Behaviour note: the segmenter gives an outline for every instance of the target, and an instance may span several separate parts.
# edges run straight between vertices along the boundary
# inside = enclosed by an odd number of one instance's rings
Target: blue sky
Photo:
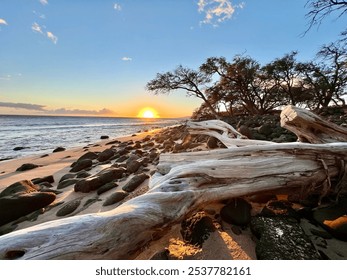
[[[320,27],[311,29],[305,36],[301,36],[307,27],[305,0],[247,0],[241,1],[221,0],[59,0],[0,0],[0,114],[65,114],[135,116],[144,107],[154,107],[160,116],[167,117],[187,116],[201,104],[200,100],[188,98],[181,92],[173,93],[169,96],[156,96],[145,91],[145,84],[155,77],[156,73],[172,70],[181,64],[195,69],[210,56],[223,56],[230,59],[236,54],[245,53],[263,64],[294,50],[299,51],[299,59],[305,61],[313,58],[320,46],[336,40],[340,32],[346,28],[346,17],[337,19],[335,15],[326,19]]]

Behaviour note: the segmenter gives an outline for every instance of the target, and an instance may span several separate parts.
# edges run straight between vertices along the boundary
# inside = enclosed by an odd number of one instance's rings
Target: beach
[[[131,146],[130,154],[139,154],[143,152],[147,154],[158,147],[158,152],[171,149],[166,142],[170,139],[162,139],[163,143],[159,145],[147,140],[161,134],[166,129],[157,129],[146,132],[137,133],[132,136],[120,137],[116,139],[107,139],[86,146],[48,154],[47,156],[38,155],[0,162],[0,192],[12,184],[20,181],[53,176],[54,182],[50,183],[51,189],[59,192],[53,203],[46,207],[36,211],[34,215],[30,214],[15,221],[2,226],[0,230],[2,234],[14,230],[15,231],[50,221],[82,214],[106,212],[133,198],[146,192],[148,188],[148,177],[133,191],[120,201],[108,206],[103,206],[108,197],[113,193],[120,190],[133,177],[144,173],[150,175],[154,173],[159,154],[151,153],[156,155],[153,162],[142,165],[134,174],[129,174],[117,180],[117,187],[98,195],[94,192],[87,193],[75,192],[73,184],[61,189],[61,178],[67,174],[76,174],[70,172],[72,164],[78,160],[81,156],[89,152],[98,154],[120,143],[127,143],[127,147]],[[149,259],[159,251],[169,248],[172,259],[255,259],[254,243],[251,239],[251,235],[238,237],[231,230],[214,232],[202,248],[187,244],[182,238],[179,224],[167,234],[156,241],[149,244],[137,255],[135,259]],[[108,160],[101,162],[94,160],[97,164],[82,171],[91,174],[95,174],[110,167],[116,161]],[[62,216],[57,216],[58,210],[74,201],[79,201],[79,207],[70,213]],[[39,166],[28,171],[15,171],[21,166],[28,163]],[[208,209],[209,214],[217,213],[220,205],[210,205]],[[216,241],[225,247],[223,254],[218,250],[211,248],[216,248]],[[206,145],[196,145],[195,150],[205,149]],[[86,208],[87,201],[93,201]]]
[[[91,214],[106,216],[120,206],[147,193],[149,182],[155,173],[162,154],[196,153],[222,148],[220,143],[207,136],[193,136],[189,134],[185,125],[178,125],[141,132],[128,136],[102,140],[85,146],[42,155],[38,155],[0,162],[0,192],[20,181],[27,189],[34,181],[34,193],[55,195],[53,202],[4,224],[0,228],[0,232],[5,238],[7,233],[15,232],[48,222],[73,217],[80,217]],[[205,205],[170,227],[164,230],[130,254],[121,255],[121,259],[135,259],[139,260],[160,259],[183,260],[252,260],[259,259],[257,248],[259,237],[250,224],[255,223],[258,215],[266,212],[266,217],[280,215],[286,222],[288,218],[296,217],[303,205],[288,202],[288,196],[277,193],[263,195],[221,200]],[[304,255],[294,252],[293,258],[314,259],[322,259],[316,249],[323,237],[312,234],[312,229],[317,226],[304,221],[303,227],[307,234],[302,234],[302,228],[298,229],[301,235],[294,237],[310,245],[304,251]],[[325,238],[326,246],[320,249],[330,259],[346,259],[346,243],[330,236]],[[1,258],[20,259],[26,252],[9,251]],[[76,254],[73,259],[94,259],[93,254],[88,256]],[[105,254],[104,259],[112,259],[112,255]],[[24,165],[29,170],[18,171]],[[283,234],[282,229],[274,234]],[[100,258],[99,252],[94,258]],[[122,227],[116,229],[122,232]],[[283,246],[290,246],[286,242]],[[311,241],[316,239],[316,244]]]

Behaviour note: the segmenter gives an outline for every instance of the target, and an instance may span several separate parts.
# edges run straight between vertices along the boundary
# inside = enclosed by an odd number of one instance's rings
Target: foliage
[[[332,104],[338,105],[345,104],[344,97],[347,93],[347,48],[338,41],[324,46],[318,51],[315,59],[307,62],[298,62],[296,57],[298,52],[294,51],[274,60],[263,66],[251,57],[237,54],[230,62],[223,57],[210,57],[200,66],[198,70],[194,70],[180,66],[173,71],[159,74],[147,84],[146,88],[156,94],[167,93],[176,90],[185,90],[188,95],[197,97],[203,100],[202,105],[192,115],[196,118],[218,118],[222,115],[233,115],[237,113],[244,113],[252,115],[269,113],[283,105],[289,104],[314,109],[323,109]]]

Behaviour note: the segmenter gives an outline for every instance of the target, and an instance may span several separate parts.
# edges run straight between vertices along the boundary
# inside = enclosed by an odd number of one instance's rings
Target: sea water
[[[84,117],[46,116],[26,116],[0,115],[0,161],[12,159],[32,155],[50,153],[57,147],[71,148],[76,147],[83,146],[100,141],[100,137],[106,135],[111,139],[122,136],[131,135],[140,131],[149,130],[177,124],[183,121],[180,119],[153,119],[131,118]]]

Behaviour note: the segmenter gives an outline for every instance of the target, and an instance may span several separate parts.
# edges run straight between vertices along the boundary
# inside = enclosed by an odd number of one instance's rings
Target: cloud
[[[4,102],[0,102],[0,107],[12,108],[17,109],[24,109],[34,111],[38,111],[42,112],[46,114],[65,115],[92,115],[97,116],[116,115],[117,113],[109,109],[105,108],[104,108],[100,110],[93,110],[71,109],[62,108],[58,109],[50,110],[45,109],[46,105],[42,105],[26,103],[20,103]]]
[[[31,29],[35,32],[39,33],[45,36],[49,39],[55,44],[57,44],[58,39],[59,38],[52,33],[53,32],[48,31],[44,33],[43,30],[43,29],[47,28],[44,26],[40,26],[37,22],[33,23]]]
[[[46,33],[48,38],[55,44],[57,44],[58,38],[59,37],[55,36],[52,32],[48,32]]]
[[[34,14],[40,18],[41,19],[46,19],[46,16],[43,14],[41,14],[37,12],[34,10],[33,13]]]
[[[0,102],[0,107],[14,108],[17,109],[24,109],[38,111],[47,111],[43,108],[47,106],[43,105],[34,104],[24,103],[18,103],[4,102]]]
[[[59,109],[51,110],[48,112],[52,114],[67,115],[100,115],[98,116],[105,115],[114,115],[117,113],[107,108],[104,108],[100,110],[90,110],[72,109],[61,108]]]
[[[48,1],[46,0],[39,0],[39,2],[43,5],[47,5],[48,3]]]
[[[214,26],[218,26],[218,23],[231,19],[234,13],[236,8],[240,8],[241,10],[244,6],[243,2],[237,5],[233,4],[231,0],[199,0],[198,3],[198,11],[205,14],[205,17],[202,23],[207,24],[213,24]]]
[[[8,25],[6,21],[4,19],[0,18],[0,24],[4,25]]]
[[[9,75],[3,75],[5,76],[0,76],[0,80],[8,80],[6,81],[11,80],[11,77],[13,76]]]
[[[130,57],[122,57],[121,60],[126,61],[132,61],[132,58]]]
[[[115,9],[113,10],[119,11],[123,10],[122,9],[121,5],[117,3],[115,3],[113,7]]]
[[[33,22],[31,29],[35,32],[43,34],[42,28],[39,24],[35,22],[34,24]]]

